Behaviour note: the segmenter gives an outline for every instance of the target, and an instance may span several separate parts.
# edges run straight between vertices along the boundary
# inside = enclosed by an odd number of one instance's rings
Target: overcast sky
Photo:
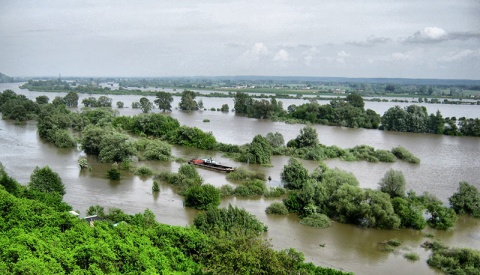
[[[63,1],[47,1],[0,0],[0,72],[13,76],[85,76],[205,76],[246,75],[372,77],[480,79],[480,0],[374,0],[352,1],[337,0],[239,1],[214,0],[204,1]]]

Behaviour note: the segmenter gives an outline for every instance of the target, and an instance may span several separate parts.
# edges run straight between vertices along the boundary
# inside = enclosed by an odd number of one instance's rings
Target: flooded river
[[[279,217],[265,214],[264,210],[274,199],[256,198],[230,198],[222,201],[222,207],[230,203],[246,209],[268,225],[269,230],[265,235],[277,249],[293,247],[305,254],[306,260],[320,265],[340,268],[360,274],[436,274],[426,263],[429,252],[419,247],[426,239],[425,234],[430,233],[449,246],[464,247],[480,249],[480,220],[460,216],[453,231],[447,232],[426,229],[421,232],[410,230],[383,230],[365,229],[338,223],[327,229],[317,229],[299,224],[299,218],[293,215]],[[129,213],[143,212],[147,207],[154,212],[159,222],[180,226],[190,225],[197,211],[182,206],[183,198],[175,193],[169,185],[163,183],[158,194],[151,193],[152,179],[143,180],[131,174],[124,174],[119,182],[108,181],[105,174],[110,165],[99,163],[92,157],[88,158],[94,169],[90,172],[80,171],[77,161],[84,153],[75,149],[60,149],[39,139],[34,121],[23,125],[18,125],[0,119],[0,159],[9,174],[24,184],[28,183],[30,175],[35,167],[48,165],[60,175],[66,187],[65,200],[84,215],[88,206],[98,204],[108,207],[118,207]],[[400,145],[408,149],[422,160],[419,166],[400,161],[389,163],[347,162],[338,160],[330,160],[326,162],[329,167],[336,167],[354,173],[363,188],[377,188],[377,183],[390,168],[401,170],[406,178],[408,188],[420,193],[428,191],[447,203],[449,198],[456,190],[460,181],[466,181],[480,189],[480,138],[439,136],[426,134],[411,134],[315,125],[321,144],[349,147],[364,144],[380,149],[388,149]],[[210,111],[186,113],[175,110],[170,115],[186,125],[198,127],[205,131],[211,131],[218,141],[236,144],[249,143],[257,133],[264,135],[270,132],[281,132],[286,141],[297,136],[303,125],[293,125],[240,117],[233,114]],[[272,157],[273,167],[267,167],[237,163],[216,153],[189,148],[174,147],[172,153],[176,156],[188,158],[195,156],[212,156],[223,163],[234,166],[243,166],[250,170],[261,171],[272,177],[271,185],[280,185],[280,171],[288,161],[287,157]],[[446,116],[480,117],[480,106],[435,105]],[[220,186],[226,183],[225,174],[199,169],[205,182]],[[396,238],[403,241],[403,245],[392,253],[381,252],[378,242]],[[227,98],[203,98],[206,108],[220,108],[225,102],[232,108],[233,100]],[[144,162],[156,171],[177,171],[179,163]],[[33,99],[42,93],[27,92],[18,89],[18,84],[0,84],[0,91],[11,89]],[[139,96],[108,96],[113,98],[113,102],[122,101],[129,107],[133,101],[138,101]],[[419,261],[411,262],[403,258],[403,254],[409,251],[416,252],[420,257]],[[131,115],[141,113],[138,109],[124,108],[120,114]],[[311,172],[319,163],[311,161],[302,161]],[[376,103],[387,109],[396,103]],[[436,111],[432,104],[426,104],[430,113]],[[52,100],[58,94],[44,93]],[[203,123],[204,118],[210,119],[210,123]]]

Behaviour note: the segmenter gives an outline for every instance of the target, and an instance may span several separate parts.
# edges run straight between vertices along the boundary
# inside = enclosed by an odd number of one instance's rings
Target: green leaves
[[[449,198],[450,205],[454,209],[456,213],[461,214],[465,214],[470,215],[477,218],[480,218],[480,192],[475,186],[471,185],[464,181],[459,183],[458,191]]]
[[[51,193],[55,192],[63,196],[66,192],[65,187],[59,175],[55,172],[48,166],[41,168],[37,166],[34,170],[30,178],[29,188],[33,190],[42,192],[47,193]]]

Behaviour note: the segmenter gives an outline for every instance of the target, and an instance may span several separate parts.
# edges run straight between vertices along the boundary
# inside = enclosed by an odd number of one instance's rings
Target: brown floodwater
[[[423,242],[430,239],[424,236],[428,233],[450,246],[480,249],[480,220],[467,217],[459,217],[454,229],[448,232],[426,229],[420,232],[413,230],[384,230],[366,229],[334,222],[331,228],[317,229],[301,225],[296,215],[280,216],[266,215],[264,210],[270,203],[279,199],[254,198],[230,198],[222,200],[222,206],[232,204],[246,209],[268,225],[269,230],[264,237],[270,239],[276,249],[294,248],[304,253],[306,260],[320,265],[340,268],[360,274],[433,274],[438,273],[425,264],[430,252],[420,247]],[[110,168],[110,164],[99,163],[94,157],[87,157],[93,168],[92,172],[80,171],[77,160],[85,154],[77,149],[60,149],[39,139],[34,121],[23,125],[17,125],[8,121],[0,120],[0,160],[9,174],[23,184],[27,184],[35,166],[49,166],[60,175],[66,187],[65,201],[84,214],[90,205],[100,204],[106,207],[118,207],[131,214],[141,212],[148,208],[154,212],[159,222],[175,225],[191,225],[197,211],[183,206],[183,198],[175,193],[170,185],[162,183],[160,192],[154,195],[151,190],[152,179],[142,179],[132,174],[122,174],[120,181],[111,181],[106,178],[106,170]],[[325,161],[330,168],[336,167],[354,173],[363,188],[377,188],[377,183],[390,168],[400,170],[404,173],[408,188],[420,193],[427,191],[435,195],[447,204],[449,198],[456,190],[460,181],[466,181],[480,189],[480,138],[454,137],[423,134],[411,134],[315,125],[322,144],[349,147],[364,144],[380,149],[388,149],[400,145],[408,149],[421,159],[421,164],[415,165],[399,161],[392,163],[347,162],[339,160]],[[186,113],[175,110],[170,115],[186,125],[193,126],[212,132],[218,141],[237,144],[249,143],[256,134],[264,135],[270,132],[281,132],[287,141],[297,136],[303,125],[295,125],[246,118],[227,113],[208,111]],[[186,158],[197,157],[213,157],[225,164],[262,172],[273,178],[269,185],[280,185],[280,173],[289,157],[278,156],[272,157],[272,167],[237,163],[216,152],[174,146],[172,150],[173,155]],[[218,186],[233,183],[226,181],[225,174],[203,169],[198,169],[205,182]],[[137,164],[150,166],[154,171],[176,171],[181,164],[176,163],[148,161]],[[404,243],[393,252],[383,252],[379,243],[393,238],[401,239]],[[205,107],[219,107],[226,102],[231,106],[230,99],[214,99],[204,98]],[[41,94],[18,90],[17,84],[0,84],[1,91],[9,88],[33,98]],[[124,101],[128,107],[139,96],[111,96],[116,101]],[[408,261],[402,255],[408,252],[416,252],[421,260],[414,262]],[[318,166],[318,162],[302,161],[305,167],[311,171]],[[140,110],[125,108],[120,113],[127,115],[139,114]],[[458,105],[439,105],[450,110],[445,112],[454,112]],[[57,94],[46,93],[52,100]],[[204,118],[210,119],[210,123],[203,123]],[[479,114],[480,106],[473,110]]]

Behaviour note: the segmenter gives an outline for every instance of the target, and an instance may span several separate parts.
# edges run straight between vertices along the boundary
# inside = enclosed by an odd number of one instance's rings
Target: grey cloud
[[[440,43],[446,41],[460,40],[463,41],[473,39],[480,39],[480,33],[470,32],[448,32],[441,28],[435,27],[427,27],[422,30],[416,32],[412,35],[402,40],[403,43],[422,44]]]
[[[390,38],[382,37],[378,37],[370,36],[372,37],[368,37],[366,40],[362,41],[350,41],[346,42],[346,44],[355,46],[364,47],[372,47],[380,44],[384,44],[388,43],[392,41]]]

